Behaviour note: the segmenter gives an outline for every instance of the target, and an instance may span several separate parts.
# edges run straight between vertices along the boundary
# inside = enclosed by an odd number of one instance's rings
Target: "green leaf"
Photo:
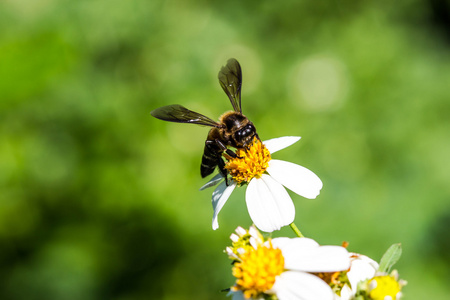
[[[381,259],[378,271],[386,273],[388,273],[393,265],[398,261],[402,253],[401,243],[397,243],[399,244],[394,244],[390,246]]]

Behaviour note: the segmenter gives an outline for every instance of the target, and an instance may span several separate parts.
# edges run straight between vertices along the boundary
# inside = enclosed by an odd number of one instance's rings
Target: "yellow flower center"
[[[381,300],[390,299],[388,297],[389,295],[391,300],[396,300],[396,295],[400,292],[401,288],[399,283],[394,277],[387,275],[383,276],[379,276],[375,277],[371,280],[369,284],[375,286],[369,293],[370,298],[374,300]]]
[[[256,298],[263,292],[271,289],[275,282],[275,278],[283,272],[284,268],[284,258],[280,249],[273,248],[271,242],[269,246],[264,246],[262,245],[256,249],[251,249],[240,256],[241,260],[235,263],[232,271],[234,276],[237,278],[236,285],[231,288],[232,291],[242,291],[245,298]]]
[[[232,177],[238,184],[251,182],[250,181],[253,177],[259,178],[264,173],[268,166],[268,162],[270,161],[271,157],[270,153],[261,141],[255,138],[252,144],[247,148],[238,148],[236,152],[237,158],[230,158],[226,164],[225,168],[229,171],[229,173]]]

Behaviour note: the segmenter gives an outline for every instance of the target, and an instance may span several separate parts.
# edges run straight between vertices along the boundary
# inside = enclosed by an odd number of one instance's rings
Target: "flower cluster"
[[[213,192],[212,200],[214,212],[212,225],[214,230],[218,228],[218,214],[236,187],[246,186],[246,202],[249,214],[254,224],[248,231],[239,226],[231,236],[232,245],[226,248],[226,252],[233,261],[232,273],[235,278],[235,283],[228,291],[234,300],[251,299],[308,300],[392,300],[400,299],[405,281],[399,280],[397,271],[387,272],[399,258],[401,253],[401,245],[393,245],[386,253],[379,264],[368,257],[357,253],[349,253],[346,249],[346,244],[342,246],[320,246],[316,241],[304,237],[293,223],[295,216],[295,207],[285,188],[289,189],[299,195],[311,199],[316,198],[322,187],[322,183],[318,176],[311,171],[301,166],[272,158],[272,154],[297,142],[301,137],[283,137],[262,142],[256,138],[249,147],[236,149],[236,157],[227,157],[225,168],[232,179],[224,180],[223,175],[218,174],[200,189],[213,186],[222,181]],[[290,224],[298,238],[277,237],[265,239],[258,229],[267,232],[272,232]]]
[[[286,300],[295,299],[316,300],[393,300],[398,299],[402,296],[401,289],[407,282],[398,279],[398,274],[396,269],[389,274],[382,271],[378,263],[366,256],[354,253],[349,253],[344,246],[321,246],[311,238],[270,238],[264,239],[263,235],[253,226],[248,231],[239,226],[230,237],[232,245],[226,248],[226,253],[233,262],[232,273],[235,278],[235,284],[228,290],[233,300],[254,299],[273,299]],[[398,256],[398,252],[391,254],[390,258],[386,258],[389,253],[389,249],[382,260],[392,259],[388,263],[390,268],[395,262],[391,255]]]

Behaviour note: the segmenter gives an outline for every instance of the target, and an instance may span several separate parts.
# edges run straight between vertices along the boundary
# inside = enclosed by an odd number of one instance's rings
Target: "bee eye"
[[[249,124],[246,126],[246,130],[248,134],[250,134],[256,131],[256,130],[253,124]]]
[[[245,127],[235,132],[235,139],[237,140],[241,140],[249,136],[254,135],[252,134],[256,132],[255,127],[251,124],[247,124]]]

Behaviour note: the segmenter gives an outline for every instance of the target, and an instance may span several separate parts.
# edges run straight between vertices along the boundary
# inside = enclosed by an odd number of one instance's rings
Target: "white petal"
[[[315,249],[320,246],[317,242],[312,239],[308,238],[295,238],[280,237],[272,239],[272,243],[273,247],[278,248],[280,248],[283,252],[293,251],[297,251],[297,248],[310,248]]]
[[[285,268],[289,270],[293,270],[309,272],[332,272],[346,270],[350,267],[350,261],[348,252],[344,247],[338,246],[320,246],[313,240],[306,238],[294,238],[290,239],[286,238],[277,238],[272,240],[273,246],[281,249],[285,260]]]
[[[277,181],[283,185],[297,194],[306,198],[312,199],[316,198],[320,191],[323,185],[319,177],[314,173],[308,169],[299,165],[292,163],[284,161],[273,159],[269,161],[269,166],[266,171]]]
[[[277,277],[275,283],[272,288],[271,291],[276,294],[279,300],[334,300],[334,295],[330,287],[322,280],[316,276],[307,273],[291,271],[286,271]]]
[[[271,232],[289,224],[293,222],[295,215],[295,207],[289,195],[283,186],[264,173],[261,178],[253,178],[248,185],[246,192],[246,201],[248,210],[251,218],[255,225],[262,231]]]
[[[239,236],[234,233],[233,232],[230,236],[231,241],[233,242],[237,242],[239,240]]]
[[[223,175],[220,173],[219,173],[213,177],[213,178],[200,188],[200,190],[203,190],[209,187],[215,186],[217,184],[222,180],[224,179]]]
[[[370,258],[364,255],[353,253],[351,253],[351,265],[350,269],[347,274],[353,293],[354,294],[356,292],[357,284],[361,281],[372,278],[375,274],[378,269],[378,263]]]
[[[239,226],[238,226],[235,231],[237,231],[235,232],[239,235],[237,236],[242,236],[246,234],[247,234],[247,229],[246,231],[243,227]]]
[[[353,295],[356,293],[356,289],[355,287],[355,291],[351,291],[353,290],[347,285],[349,284],[345,284],[342,288],[340,292],[340,294],[341,294],[339,298],[336,296],[336,299],[344,300],[348,300],[352,299]]]
[[[256,228],[255,226],[250,226],[248,233],[249,233],[251,237],[258,238],[259,240],[260,234]]]
[[[281,137],[268,140],[263,142],[263,143],[269,151],[272,154],[289,146],[295,143],[300,140],[301,137],[291,136],[287,136],[285,137]]]
[[[217,218],[220,211],[224,205],[235,188],[237,183],[233,182],[228,186],[226,184],[224,180],[217,188],[216,188],[212,195],[212,203],[214,212],[213,215],[212,226],[215,231],[219,226],[218,223],[218,218]]]

